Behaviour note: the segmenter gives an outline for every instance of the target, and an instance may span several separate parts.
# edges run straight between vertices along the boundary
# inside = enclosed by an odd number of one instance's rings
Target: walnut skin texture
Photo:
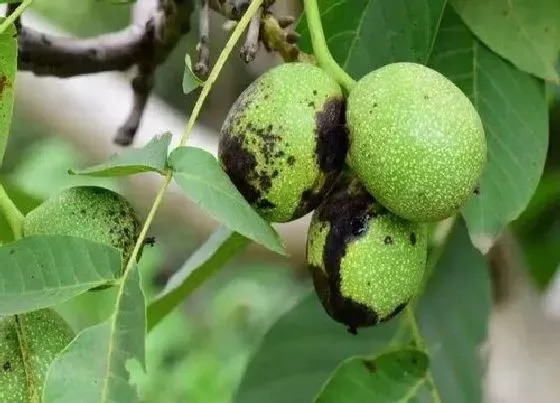
[[[347,134],[345,124],[345,103],[340,86],[321,69],[306,63],[285,63],[264,73],[243,92],[233,105],[222,127],[218,153],[221,165],[242,195],[269,222],[288,222],[301,217],[313,210],[331,187],[344,162],[348,146]]]
[[[408,221],[395,215],[374,200],[357,179],[342,176],[322,204],[313,213],[307,239],[307,264],[313,278],[314,287],[327,313],[336,321],[346,325],[351,333],[356,333],[357,328],[375,325],[390,319],[401,311],[418,290],[425,270],[427,250],[427,224]]]
[[[42,309],[17,316],[17,323],[14,316],[0,317],[0,401],[8,403],[28,403],[42,397],[43,384],[48,370],[52,362],[59,353],[74,337],[73,332],[67,323],[53,309]],[[26,353],[27,361],[25,366],[22,352]]]
[[[123,267],[132,253],[141,228],[140,223],[131,204],[119,194],[105,188],[94,186],[78,186],[66,189],[44,202],[26,215],[24,223],[24,236],[37,234],[63,235],[79,237],[110,245],[121,250],[123,254]]]
[[[447,218],[459,210],[473,193],[480,178],[486,161],[487,147],[482,122],[475,108],[465,94],[449,80],[439,73],[422,65],[413,63],[393,63],[367,74],[351,89],[347,103],[347,117],[350,147],[348,153],[348,163],[360,178],[369,192],[390,211],[406,219],[416,221],[437,221]]]

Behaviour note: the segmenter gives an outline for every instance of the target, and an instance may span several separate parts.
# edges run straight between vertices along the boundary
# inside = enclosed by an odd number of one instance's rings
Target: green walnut
[[[482,122],[472,103],[458,87],[441,74],[420,64],[410,63],[393,63],[369,73],[356,83],[347,100],[347,120],[350,144],[347,159],[348,163],[358,175],[369,192],[392,212],[412,221],[436,221],[449,217],[461,208],[475,190],[486,162],[487,146]]]
[[[0,318],[0,401],[8,403],[25,403],[41,401],[46,374],[52,362],[62,349],[71,342],[74,336],[73,332],[67,323],[53,309],[44,309],[19,315]]]
[[[127,262],[132,253],[140,231],[141,225],[131,204],[121,195],[106,188],[95,186],[78,186],[65,189],[47,200],[26,215],[24,222],[24,236],[39,234],[62,235],[79,237],[110,245],[121,250],[123,254],[123,266]]]
[[[425,270],[427,250],[427,224],[406,220],[390,212],[373,198],[355,176],[345,175],[341,177],[327,197],[313,214],[308,233],[306,252],[307,264],[313,279],[314,287],[326,312],[336,321],[346,325],[351,333],[356,334],[357,328],[370,326],[390,320],[401,311],[418,290]]]
[[[348,143],[345,125],[345,102],[341,88],[329,75],[315,65],[294,62],[280,65],[267,71],[247,87],[233,105],[222,126],[218,154],[222,167],[245,199],[267,220],[273,222],[287,222],[301,217],[313,210],[331,187],[344,164]]]

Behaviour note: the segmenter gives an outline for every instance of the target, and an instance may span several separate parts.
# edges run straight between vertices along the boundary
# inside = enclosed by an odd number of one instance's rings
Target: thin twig
[[[295,22],[295,18],[292,16],[283,16],[278,18],[278,23],[281,28],[286,28],[291,25]]]
[[[190,17],[194,9],[194,0],[138,0],[132,9],[131,24],[121,31],[87,38],[75,38],[51,35],[39,32],[21,23],[17,15],[12,17],[18,30],[18,70],[31,72],[39,76],[53,76],[63,78],[109,71],[124,71],[136,66],[138,71],[132,82],[134,101],[129,115],[118,131],[114,142],[126,146],[132,143],[139,125],[153,85],[155,71],[158,65],[165,61],[183,35],[190,30]],[[295,20],[291,17],[282,17],[278,23],[274,16],[266,11],[274,0],[265,0],[259,14],[266,13],[264,19],[257,16],[252,20],[243,54],[246,61],[253,60],[259,47],[259,38],[267,50],[277,51],[286,61],[303,60],[313,61],[300,51],[295,44],[298,38],[294,33],[286,33],[283,29]],[[198,58],[195,68],[197,75],[205,77],[209,70],[209,9],[213,9],[231,20],[239,20],[252,0],[200,0],[202,6],[200,18],[200,41],[197,46]],[[13,12],[19,9],[16,4],[8,4],[7,11]],[[26,0],[20,7],[31,1]]]
[[[290,43],[286,37],[294,38],[293,33],[288,36],[283,29],[295,22],[295,18],[291,16],[282,16],[277,18],[271,13],[267,11],[274,1],[270,0],[263,3],[263,14],[261,18],[261,23],[259,37],[264,46],[267,51],[276,51],[286,62],[301,61],[314,62],[314,57],[301,51],[295,43]],[[239,11],[245,8],[251,0],[208,0],[209,7],[229,20],[235,21],[239,19]]]
[[[196,46],[197,54],[197,61],[194,68],[195,74],[201,78],[206,78],[209,70],[209,56],[210,52],[209,47],[209,9],[208,0],[201,0],[201,7],[199,17],[199,41]]]
[[[141,57],[140,51],[144,42],[147,38],[147,32],[142,30],[138,27],[131,27],[123,31],[102,35],[96,37],[83,39],[69,38],[54,36],[38,32],[31,28],[22,25],[19,37],[19,47],[18,70],[32,72],[38,76],[53,76],[63,78],[108,71],[121,71],[131,68]]]
[[[134,97],[131,111],[126,121],[118,130],[114,140],[115,143],[122,146],[128,146],[132,143],[136,134],[150,94],[154,84],[155,66],[139,66],[137,74],[131,83]]]
[[[17,7],[13,8],[13,7],[9,9],[10,11],[6,16],[4,20],[0,25],[0,33],[4,32],[7,28],[9,26],[14,23],[15,24],[17,20],[21,17],[22,13],[30,6],[33,0],[25,0],[22,2],[17,2]]]
[[[252,19],[248,28],[246,36],[246,40],[240,51],[240,55],[243,60],[248,63],[254,60],[258,51],[259,47],[261,20],[263,10],[262,6],[258,13],[254,15]]]
[[[223,15],[227,18],[233,20],[239,20],[246,10],[251,2],[251,0],[208,0],[210,8]]]
[[[22,238],[23,234],[23,228],[24,216],[15,204],[10,198],[1,183],[0,186],[0,214],[3,214],[11,229],[14,236],[15,240]]]
[[[7,4],[5,15],[7,17],[8,17],[14,13],[17,8],[21,3],[22,2],[14,2],[16,3],[11,3]],[[21,15],[14,20],[14,25],[16,29],[17,32],[19,32],[21,28]]]
[[[219,57],[203,86],[200,94],[194,106],[184,130],[179,141],[179,146],[184,146],[187,142],[203,104],[209,93],[214,83],[218,78],[224,65],[245,28],[249,25],[249,20],[258,10],[263,0],[256,0],[250,6],[245,17],[240,20],[240,22],[228,40]],[[125,273],[131,270],[135,264],[137,255],[142,247],[148,230],[166,191],[172,179],[172,172],[168,171],[155,199],[151,209],[141,231],[125,270]]]
[[[414,312],[414,308],[409,305],[405,309],[405,313],[407,321],[410,327],[411,333],[415,345],[415,347],[429,355],[429,352],[425,344],[417,323]],[[438,390],[436,386],[435,381],[432,374],[429,368],[426,372],[426,381],[432,385],[431,390],[433,403],[441,403],[442,401]]]
[[[262,21],[260,35],[261,40],[268,51],[276,51],[286,62],[301,61],[305,61],[314,62],[314,57],[301,51],[295,43],[290,43],[287,39],[287,35],[277,19],[272,14],[268,13],[263,16]]]

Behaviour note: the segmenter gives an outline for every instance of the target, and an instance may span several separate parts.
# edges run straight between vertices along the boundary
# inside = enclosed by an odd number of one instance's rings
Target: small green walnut
[[[285,222],[297,219],[313,210],[331,187],[344,162],[348,145],[344,117],[345,102],[341,88],[329,75],[316,66],[306,63],[285,63],[265,72],[246,89],[235,102],[222,126],[218,155],[223,168],[242,195],[266,220],[273,222]]]
[[[406,219],[416,221],[436,221],[449,217],[461,208],[474,191],[482,173],[486,161],[487,147],[482,122],[475,108],[465,94],[453,83],[441,74],[423,65],[403,62],[387,65],[364,76],[350,92],[347,103],[347,120],[349,131],[348,163],[358,175],[369,192],[388,209]]]
[[[44,202],[26,215],[24,222],[24,236],[39,234],[62,235],[79,237],[110,245],[119,249],[123,252],[123,266],[127,262],[132,253],[141,228],[140,223],[131,204],[121,195],[106,188],[95,186],[76,186],[64,190]]]
[[[358,327],[367,327],[389,320],[401,311],[418,290],[425,270],[427,250],[427,224],[408,221],[397,216],[375,201],[355,176],[344,173],[326,198],[313,214],[308,233],[306,254],[308,267],[312,275],[315,289],[326,312],[335,320],[346,325],[351,333],[355,334]]]
[[[53,309],[43,309],[28,313],[0,318],[0,401],[8,403],[25,403],[41,401],[44,381],[51,363],[64,347],[71,342],[74,336],[73,331],[65,321]]]

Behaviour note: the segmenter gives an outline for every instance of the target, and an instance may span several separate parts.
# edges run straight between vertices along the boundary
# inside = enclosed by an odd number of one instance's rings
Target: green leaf
[[[463,210],[472,240],[481,251],[486,252],[499,233],[525,209],[538,183],[543,170],[548,144],[548,127],[547,108],[543,82],[520,71],[491,51],[474,36],[449,5],[443,0],[377,0],[319,0],[327,42],[335,58],[356,79],[379,67],[392,62],[405,61],[423,63],[447,76],[468,95],[478,111],[484,124],[488,145],[488,161],[481,179],[481,195],[472,198]],[[310,42],[305,20],[301,19],[297,30],[302,33],[302,48],[310,50]]]
[[[0,372],[0,401],[4,403],[41,403],[41,399],[46,373],[50,364],[58,354],[74,338],[74,332],[56,312],[51,307],[22,314],[4,317],[0,317],[0,361],[2,365]]]
[[[4,188],[9,197],[23,214],[26,214],[40,204],[41,200],[26,192],[18,186],[14,185],[11,181],[6,181],[0,175],[0,183]],[[0,214],[0,244],[15,241],[14,236],[10,226],[4,214]]]
[[[47,375],[44,393],[45,403],[71,403],[78,402],[87,403],[134,402],[139,401],[136,389],[129,381],[128,360],[138,360],[143,368],[145,364],[145,338],[146,332],[145,299],[140,286],[140,280],[137,268],[135,265],[125,276],[117,300],[115,312],[107,321],[82,331],[58,357],[52,364]]]
[[[481,402],[481,377],[479,372],[478,345],[483,339],[490,308],[490,287],[485,259],[470,243],[465,225],[460,221],[452,231],[445,250],[419,302],[416,313],[420,328],[430,353],[430,366],[443,402],[464,403]],[[308,403],[314,396],[342,360],[355,355],[372,354],[384,351],[394,335],[401,316],[385,324],[361,330],[357,336],[350,335],[343,326],[331,320],[323,310],[315,294],[311,291],[308,296],[280,319],[269,331],[249,365],[244,379],[238,391],[236,403],[285,403]]]
[[[433,275],[430,279],[415,311],[416,317],[430,354],[430,367],[443,402],[464,403],[482,402],[482,381],[481,364],[479,360],[479,347],[486,335],[487,325],[491,307],[491,292],[489,274],[485,259],[470,243],[467,230],[463,222],[459,221],[451,232],[444,252],[440,259]]]
[[[207,279],[228,262],[234,256],[246,248],[249,240],[238,233],[231,231],[225,227],[219,227],[212,235],[200,248],[196,250],[182,268],[171,277],[163,291],[154,301],[149,304],[147,312],[149,330],[171,312]]]
[[[354,78],[358,79],[373,70],[391,62],[406,61],[426,63],[429,57],[445,5],[447,0],[318,0],[327,44],[336,61]],[[298,24],[297,30],[302,36],[300,43],[303,50],[311,53],[312,49],[306,20],[302,18]]]
[[[52,235],[28,236],[27,237],[0,247],[0,315],[13,315],[56,305],[90,289],[104,284],[117,278],[121,269],[121,254],[119,250],[110,246],[80,238]]]
[[[285,255],[283,244],[278,234],[267,221],[262,218],[246,201],[220,166],[219,163],[213,155],[201,149],[192,147],[177,147],[171,154],[168,162],[174,173],[174,179],[190,198],[213,217],[229,228],[277,253]]]
[[[270,329],[249,365],[235,401],[239,403],[261,403],[265,401],[269,403],[309,403],[342,360],[354,355],[375,354],[383,351],[397,329],[395,321],[372,328],[362,330],[356,335],[351,335],[345,328],[328,317],[315,293],[310,289],[306,297],[290,311],[283,315],[275,325]]]
[[[12,23],[7,30],[0,34],[0,167],[2,163],[11,126],[13,111],[15,88],[15,80],[17,68],[17,44],[15,26]]]
[[[560,259],[560,248],[558,248],[558,240],[560,236],[560,171],[549,170],[543,177],[527,208],[519,218],[511,226],[520,244],[526,262],[525,266],[534,283],[540,291],[545,291],[549,284],[555,277]]]
[[[171,133],[167,132],[159,136],[155,136],[144,146],[140,148],[136,148],[132,147],[124,149],[121,153],[113,156],[105,163],[87,168],[82,170],[69,170],[70,174],[94,176],[100,177],[109,176],[120,176],[129,175],[146,172],[157,172],[164,175],[165,171],[168,153],[168,148],[172,137]]]
[[[376,357],[353,357],[344,361],[333,374],[315,400],[316,403],[338,403],[371,402],[387,403],[406,402],[417,393],[418,388],[424,383],[428,365],[428,358],[426,354],[417,350],[408,349],[382,353]]]
[[[558,82],[559,77],[554,65],[560,53],[560,3],[556,0],[450,0],[453,7],[476,36],[482,40],[490,49],[511,62],[520,69],[544,79]]]
[[[451,79],[467,94],[477,109],[483,121],[488,144],[488,159],[480,184],[480,195],[471,198],[463,210],[471,238],[476,247],[485,253],[508,223],[516,219],[526,207],[540,180],[546,158],[548,142],[548,128],[547,105],[542,81],[518,70],[489,50],[474,37],[452,9],[448,8],[442,20],[440,31],[445,34],[437,38],[430,62],[431,66]]]
[[[192,66],[191,56],[187,53],[185,56],[185,67],[183,76],[182,81],[182,89],[184,94],[188,94],[204,84],[203,80],[199,79],[193,71]]]

